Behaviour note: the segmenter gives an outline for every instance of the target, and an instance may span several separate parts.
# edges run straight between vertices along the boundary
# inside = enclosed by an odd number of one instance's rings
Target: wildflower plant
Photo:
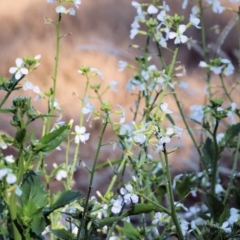
[[[203,0],[193,1],[195,4],[189,17],[172,14],[167,1],[150,1],[146,3],[131,2],[137,13],[132,23],[129,37],[133,40],[132,47],[142,49],[142,55],[135,57],[135,64],[119,61],[119,72],[128,68],[133,72],[132,77],[126,84],[126,89],[136,96],[135,105],[131,107],[132,121],[126,123],[126,109],[118,103],[115,107],[106,97],[105,93],[109,91],[119,92],[117,81],[113,81],[104,89],[102,82],[104,77],[99,69],[83,66],[76,70],[85,80],[83,96],[78,96],[80,107],[80,122],[61,122],[63,111],[57,99],[58,69],[61,36],[60,27],[65,14],[75,15],[81,4],[81,0],[46,0],[54,6],[59,19],[55,22],[47,19],[56,29],[56,48],[55,65],[51,88],[42,90],[32,82],[25,79],[26,74],[30,78],[32,73],[40,64],[40,56],[17,58],[14,66],[9,68],[10,80],[0,77],[0,89],[5,95],[0,101],[0,115],[7,114],[13,117],[9,124],[15,129],[15,136],[10,136],[0,132],[0,234],[3,239],[44,239],[48,237],[52,239],[164,239],[174,235],[179,239],[238,239],[240,235],[240,196],[238,164],[240,147],[239,99],[235,99],[239,85],[239,79],[231,87],[226,78],[238,71],[230,60],[219,56],[211,60],[207,47],[206,32],[203,22],[205,9],[211,8],[213,15],[227,11],[236,14],[233,9],[222,6],[219,0]],[[202,105],[193,104],[190,108],[191,114],[187,113],[182,106],[178,88],[182,85],[179,80],[185,73],[185,67],[178,67],[178,50],[192,38],[187,31],[191,28],[196,28],[202,34],[202,42],[198,44],[205,56],[198,66],[205,72],[206,88],[206,98]],[[96,148],[90,168],[83,164],[89,175],[88,191],[73,190],[74,175],[80,154],[92,136],[87,129],[88,124],[97,119],[101,121],[101,134],[96,140]],[[173,152],[178,152],[178,147],[174,149],[172,143],[183,141],[182,134],[188,134],[197,153],[200,164],[200,171],[179,174],[173,177],[169,160]],[[31,90],[46,101],[47,113],[40,113],[33,107],[31,98],[27,96],[13,98],[11,106],[7,108],[6,103],[13,92],[22,89],[26,91]],[[92,192],[96,171],[112,168],[112,177],[105,192]],[[121,156],[102,163],[98,162],[100,153],[105,145],[112,145],[121,152]],[[224,176],[220,175],[221,155],[227,148],[232,153],[230,174]],[[46,156],[57,149],[65,155],[65,162],[53,164],[50,172]],[[42,133],[41,137],[29,129],[29,125],[36,120],[41,122]],[[54,179],[62,183],[64,190],[56,193],[51,192],[50,181]],[[180,126],[174,110],[168,102],[169,96],[174,99],[184,127]],[[113,143],[105,143],[104,137],[108,128],[113,130],[115,139]],[[219,75],[220,92],[213,91],[212,74]],[[134,41],[137,36],[146,39],[146,46],[137,46]],[[14,156],[5,154],[6,148],[13,148],[18,152]],[[168,51],[172,59],[167,62],[164,58],[163,51]],[[99,109],[90,102],[96,98],[100,103]],[[60,145],[64,142],[67,147],[65,154]],[[128,182],[125,177],[126,173],[133,176]],[[69,152],[70,147],[74,149],[73,157]],[[157,54],[153,53],[150,46],[154,46]],[[188,1],[184,0],[183,8],[187,7]],[[195,125],[201,130],[195,131]]]

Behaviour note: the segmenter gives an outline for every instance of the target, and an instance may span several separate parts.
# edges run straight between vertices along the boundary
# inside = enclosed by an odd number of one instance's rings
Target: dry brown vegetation
[[[71,93],[82,94],[85,79],[76,72],[80,66],[89,66],[98,68],[103,74],[105,78],[104,85],[116,79],[119,83],[117,96],[112,90],[105,96],[106,100],[111,101],[114,107],[117,103],[129,110],[130,105],[134,102],[134,98],[124,90],[126,81],[130,78],[134,71],[127,71],[121,74],[117,70],[117,64],[120,59],[134,63],[134,55],[141,53],[128,47],[132,43],[129,38],[130,26],[135,15],[135,10],[131,5],[131,0],[83,0],[76,16],[64,16],[61,29],[61,35],[72,34],[62,39],[61,43],[60,64],[57,93],[57,97],[64,112],[64,120],[73,118],[77,121],[81,112],[80,101]],[[0,24],[1,28],[0,35],[0,74],[9,77],[8,68],[13,66],[16,58],[28,55],[42,54],[40,67],[27,77],[44,91],[52,85],[51,77],[53,73],[55,50],[55,34],[53,25],[44,24],[44,15],[56,21],[55,5],[42,0],[31,1],[27,0],[16,1],[10,0],[1,0],[0,5]],[[186,46],[182,46],[178,60],[185,65],[189,74],[181,80],[189,82],[192,93],[181,91],[180,95],[184,109],[188,110],[190,105],[203,103],[204,99],[203,90],[205,85],[204,78],[204,73],[197,68],[200,59],[202,59],[201,52],[197,52],[198,43],[192,50],[188,51]],[[172,154],[172,162],[175,169],[198,167],[195,151],[190,147],[184,147],[178,151],[177,155]],[[96,140],[101,127],[101,122],[95,122],[92,129],[88,129],[91,133],[91,140],[83,147],[79,157],[91,166],[92,159],[96,148]],[[205,24],[208,29],[218,23],[221,31],[234,17],[234,13],[214,14],[210,9],[206,11]],[[221,54],[237,62],[234,53],[237,48],[237,31],[235,25],[226,38],[221,48]],[[103,187],[113,173],[111,168],[104,172],[97,175],[95,189]],[[86,187],[87,172],[83,170],[78,170],[75,177],[77,183],[76,188]],[[172,11],[184,14],[188,20],[190,9],[184,12],[181,8],[182,1],[171,0],[166,2],[172,6]],[[14,136],[14,129],[9,126],[8,118],[0,119],[0,130]],[[210,51],[214,49],[219,36],[212,30],[207,32],[207,38],[211,46]],[[66,156],[60,152],[49,155],[50,162],[62,162]],[[100,162],[114,157],[112,150],[106,147],[101,156]],[[187,33],[200,42],[200,30],[192,28]],[[46,108],[46,102],[42,100],[34,104],[37,110],[42,111]],[[37,122],[31,125],[39,135],[41,131],[41,123]],[[134,42],[140,44],[144,44],[142,37],[137,37]],[[189,145],[190,141],[186,135],[183,140],[183,145]],[[152,53],[157,52],[153,44],[150,49]],[[108,133],[106,141],[112,140],[112,135]],[[171,100],[171,109],[176,110],[175,104]],[[131,113],[127,111],[127,119],[131,120]],[[170,59],[170,54],[165,52],[166,59]],[[234,77],[228,81],[235,81]],[[5,105],[9,106],[10,102]]]

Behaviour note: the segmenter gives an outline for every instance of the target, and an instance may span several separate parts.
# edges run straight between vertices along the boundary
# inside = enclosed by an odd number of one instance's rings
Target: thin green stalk
[[[224,82],[223,76],[221,73],[219,76],[221,81],[222,87],[223,88],[226,95],[231,103],[233,102],[233,99],[232,99],[230,94],[228,92]]]
[[[171,207],[171,213],[172,219],[176,227],[177,232],[180,240],[184,240],[184,237],[180,226],[179,223],[175,209],[174,200],[171,177],[170,168],[168,159],[168,155],[167,153],[165,144],[163,145],[164,149],[164,151],[163,149],[165,159],[166,169],[167,182],[167,186],[169,190],[169,199]]]
[[[0,109],[1,109],[3,105],[6,101],[14,89],[17,85],[25,76],[24,74],[19,80],[16,80],[14,76],[12,76],[12,79],[10,81],[14,78],[16,81],[14,85],[13,85],[11,89],[8,89],[8,91],[4,98],[2,100],[0,104]]]
[[[233,165],[232,169],[232,173],[231,173],[229,182],[228,186],[224,199],[223,204],[224,202],[224,206],[226,204],[231,190],[234,177],[234,175],[237,169],[238,158],[239,156],[240,140],[240,133],[238,134],[237,143],[237,147],[235,153]]]
[[[71,186],[70,186],[73,176],[77,162],[78,158],[79,151],[80,145],[80,140],[75,149],[75,151],[73,161],[73,162],[70,169],[70,174],[68,175],[67,184],[67,188],[70,189],[71,189]],[[81,109],[83,108],[84,104],[85,97],[86,97],[89,85],[89,77],[86,75],[87,80],[83,96],[82,100],[82,104]],[[84,114],[81,113],[80,118],[79,125],[82,126],[83,124],[84,118]]]
[[[202,4],[202,0],[199,0],[200,17],[201,23],[201,31],[202,43],[204,54],[204,60],[208,65],[209,61],[209,53],[206,40],[206,33],[204,24],[203,19],[203,13],[204,9]],[[210,81],[211,73],[209,68],[207,68],[206,71],[207,71],[206,75],[207,78],[208,90],[210,98],[212,97],[212,95],[210,85]]]
[[[103,137],[108,123],[108,115],[105,120],[105,121],[101,134],[99,138],[99,141],[96,154],[94,160],[93,166],[91,171],[90,178],[89,187],[85,204],[81,222],[78,232],[77,236],[77,240],[80,240],[81,238],[81,230],[83,226],[84,226],[86,213],[88,212],[88,205],[92,188],[93,181],[96,167],[99,156],[100,151],[102,144]]]
[[[159,99],[157,105],[157,107],[155,111],[155,115],[157,113],[159,109],[166,92],[166,91],[168,87],[169,81],[170,83],[172,73],[173,71],[174,65],[176,62],[177,55],[178,53],[179,47],[178,45],[174,52],[171,64],[170,63],[170,67],[168,71],[166,83],[165,81],[164,86],[162,92],[160,94]]]
[[[61,16],[62,18],[61,13],[59,13],[59,17],[57,23],[55,24],[56,30],[56,49],[55,64],[53,80],[53,87],[52,92],[53,90],[52,96],[50,100],[50,110],[49,114],[52,115],[53,115],[54,107],[54,103],[56,95],[57,78],[58,72],[59,61],[60,45],[60,38],[61,40],[60,33],[60,28]],[[48,134],[50,131],[52,117],[48,118],[46,131],[47,131]]]
[[[218,126],[219,126],[219,120],[216,119],[216,123],[214,129],[213,135],[214,145],[215,154],[214,155],[212,171],[211,184],[211,192],[214,197],[215,195],[215,189],[217,177],[218,169],[217,163],[218,165],[219,154],[217,140],[216,138]]]
[[[114,172],[114,176],[113,176],[111,181],[106,192],[104,196],[105,199],[111,191],[117,179],[117,177],[119,173],[123,168],[126,162],[128,156],[129,155],[125,154],[123,159],[117,170]],[[132,142],[129,148],[129,149],[124,150],[127,152],[130,152],[133,145],[133,142]]]
[[[178,97],[175,91],[172,92],[176,103],[178,108],[180,112],[181,117],[188,132],[196,149],[197,149],[199,156],[202,157],[202,153],[200,149],[194,136],[193,135],[192,131],[191,131],[187,122],[184,114],[183,111],[182,107],[180,105],[180,100],[179,102]]]
[[[171,212],[166,208],[153,201],[144,195],[143,196],[140,192],[139,195],[140,197],[141,195],[141,199],[142,198],[153,204],[153,205],[157,207],[158,210],[166,213],[169,215],[171,215]]]

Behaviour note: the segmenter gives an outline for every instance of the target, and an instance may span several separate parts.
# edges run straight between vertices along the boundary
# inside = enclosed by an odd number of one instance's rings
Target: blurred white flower
[[[158,9],[154,6],[152,5],[153,4],[149,5],[147,10],[148,14],[156,14],[158,11]]]
[[[121,72],[122,71],[127,67],[128,63],[124,61],[119,61],[118,64],[118,68],[119,66],[118,71]]]
[[[186,25],[181,24],[178,29],[177,32],[169,32],[169,37],[170,39],[174,39],[175,38],[174,42],[175,44],[186,43],[188,40],[187,36],[183,35],[183,34],[186,30]]]
[[[15,62],[16,62],[16,67],[11,67],[9,70],[9,71],[11,74],[15,74],[16,81],[17,80],[19,80],[23,75],[27,75],[29,73],[28,69],[24,67],[24,62],[21,58],[17,58]]]
[[[161,110],[167,114],[169,114],[174,113],[169,109],[168,108],[168,104],[166,103],[162,103],[160,107],[161,107]]]
[[[114,92],[118,92],[116,88],[118,86],[118,82],[116,81],[112,81],[112,83],[111,81],[109,85]]]
[[[86,120],[88,122],[94,110],[94,105],[88,102],[85,107],[82,108],[82,113],[85,114],[89,114]]]
[[[0,180],[2,180],[2,178],[6,176],[6,181],[8,184],[12,184],[16,182],[17,178],[12,172],[12,169],[8,168],[2,168],[4,169],[0,169]]]
[[[14,163],[15,159],[14,161],[13,155],[9,155],[5,157],[6,162],[9,164]]]
[[[124,198],[124,202],[127,204],[130,204],[131,202],[133,203],[137,203],[139,199],[139,197],[135,194],[134,193],[133,188],[131,184],[129,184],[124,187],[126,188],[121,188],[120,191],[121,194],[125,196],[122,197]]]
[[[115,214],[121,213],[120,212],[121,210],[124,202],[122,196],[119,195],[117,199],[115,201],[114,198],[111,202],[113,203],[113,205],[111,209],[111,211]]]
[[[75,130],[76,134],[75,138],[75,142],[77,145],[80,141],[84,143],[85,145],[85,141],[87,141],[89,139],[90,133],[84,133],[86,132],[86,128],[83,126],[84,127],[76,126],[75,125]]]

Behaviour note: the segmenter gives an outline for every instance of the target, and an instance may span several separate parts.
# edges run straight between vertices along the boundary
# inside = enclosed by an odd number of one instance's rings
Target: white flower
[[[121,117],[119,123],[122,124],[125,122],[125,112],[122,106],[118,104],[115,106],[118,106],[121,110]]]
[[[233,74],[234,70],[235,69],[230,60],[226,59],[221,59],[221,61],[224,65],[224,68],[223,73],[225,76],[229,76],[229,75]]]
[[[25,91],[30,90],[34,90],[32,91],[38,94],[41,94],[41,92],[38,86],[34,86],[31,82],[27,80],[27,82],[26,80],[23,86],[23,90]]]
[[[147,137],[142,133],[139,133],[133,137],[134,141],[140,144],[142,144],[146,141]]]
[[[221,142],[225,135],[224,133],[218,133],[216,137],[217,143],[220,143]]]
[[[66,8],[61,5],[58,5],[55,10],[56,10],[57,13],[64,13],[64,15],[67,11]]]
[[[76,15],[74,14],[76,13],[74,8],[69,8],[69,10],[68,10],[70,15],[72,16]]]
[[[56,2],[56,0],[47,0],[47,3],[52,3]]]
[[[231,108],[228,112],[227,115],[231,120],[231,124],[235,124],[235,117],[234,113],[235,115],[236,103],[234,102],[231,103]]]
[[[174,113],[169,109],[168,108],[168,104],[166,103],[162,103],[160,107],[161,107],[161,110],[167,114],[169,114]]]
[[[158,11],[158,9],[154,6],[152,5],[153,4],[149,5],[147,10],[148,14],[156,14]]]
[[[134,194],[132,185],[131,184],[127,184],[129,185],[125,186],[125,188],[121,188],[120,191],[121,194],[124,195],[124,201],[126,204],[130,204],[131,202],[133,203],[137,203],[139,199],[139,197],[135,194]]]
[[[90,103],[87,103],[85,107],[83,107],[82,112],[84,114],[89,114],[86,120],[88,122],[94,110],[94,105]]]
[[[61,170],[58,170],[55,176],[56,180],[60,181],[64,178],[67,178],[67,172],[65,170],[59,169]]]
[[[162,213],[159,212],[155,213],[154,218],[154,220],[152,222],[152,224],[158,224],[159,226],[163,226],[165,224],[169,222],[169,217],[166,213]]]
[[[178,29],[177,32],[171,32],[169,33],[169,37],[170,39],[174,39],[175,38],[174,44],[175,42],[175,44],[186,43],[188,40],[187,36],[183,35],[183,34],[186,30],[186,25],[181,24]]]
[[[230,216],[228,220],[228,221],[231,225],[236,222],[239,221],[239,210],[234,208],[231,208],[230,211]]]
[[[203,108],[203,106],[192,105],[191,107],[190,105],[190,110],[194,112],[190,115],[190,119],[191,118],[197,121],[201,121],[204,115]]]
[[[118,86],[118,82],[116,81],[112,81],[109,85],[114,92],[118,92],[116,88],[114,88]]]
[[[0,179],[1,181],[3,177],[6,176],[6,181],[8,184],[12,184],[16,182],[17,178],[12,172],[12,169],[6,168],[2,168],[4,169],[0,169]]]
[[[184,219],[180,219],[180,225],[183,235],[185,236],[188,231],[188,227],[189,223],[185,220]]]
[[[7,149],[7,145],[3,140],[1,136],[0,137],[0,148],[5,149]]]
[[[75,125],[75,130],[76,134],[75,139],[75,143],[78,144],[79,142],[80,141],[84,143],[85,145],[85,141],[89,139],[90,133],[84,133],[86,132],[86,128],[83,126],[84,127],[76,126]]]
[[[185,9],[186,9],[186,8],[188,4],[188,0],[184,0],[184,2],[182,4],[182,8]]]
[[[221,6],[221,2],[220,4],[219,0],[206,0],[208,4],[212,5],[212,8],[213,12],[221,14],[225,9],[225,7]]]
[[[90,68],[90,71],[94,72],[95,74],[102,78],[102,81],[104,79],[103,75],[98,69],[94,68]]]
[[[115,214],[121,213],[120,212],[121,210],[124,202],[122,196],[119,195],[117,199],[115,200],[110,201],[114,204],[113,205],[111,209],[111,211]]]
[[[118,68],[119,66],[118,71],[121,72],[122,71],[127,67],[128,63],[124,61],[119,61],[118,64]]]
[[[81,5],[81,0],[73,0],[73,2],[77,9],[78,8],[79,8],[80,3]]]
[[[226,221],[222,224],[221,228],[227,233],[231,233],[231,228],[229,227],[229,223],[230,222]]]
[[[22,195],[22,191],[18,185],[15,185],[15,193],[17,196],[21,196]]]
[[[130,34],[130,39],[134,39],[135,37],[138,33],[138,29],[131,29]]]
[[[196,27],[196,28],[200,28],[202,27],[198,26],[200,22],[200,19],[191,14],[190,15],[190,23]]]
[[[9,164],[14,163],[15,159],[14,161],[13,155],[9,155],[5,157],[6,162]]]
[[[17,80],[18,80],[24,75],[25,75],[29,73],[28,69],[24,67],[24,62],[21,58],[17,58],[15,62],[16,62],[16,67],[11,67],[9,70],[9,71],[11,74],[15,74],[16,81]]]
[[[199,66],[203,68],[204,68],[208,67],[207,63],[203,61],[200,61]]]

